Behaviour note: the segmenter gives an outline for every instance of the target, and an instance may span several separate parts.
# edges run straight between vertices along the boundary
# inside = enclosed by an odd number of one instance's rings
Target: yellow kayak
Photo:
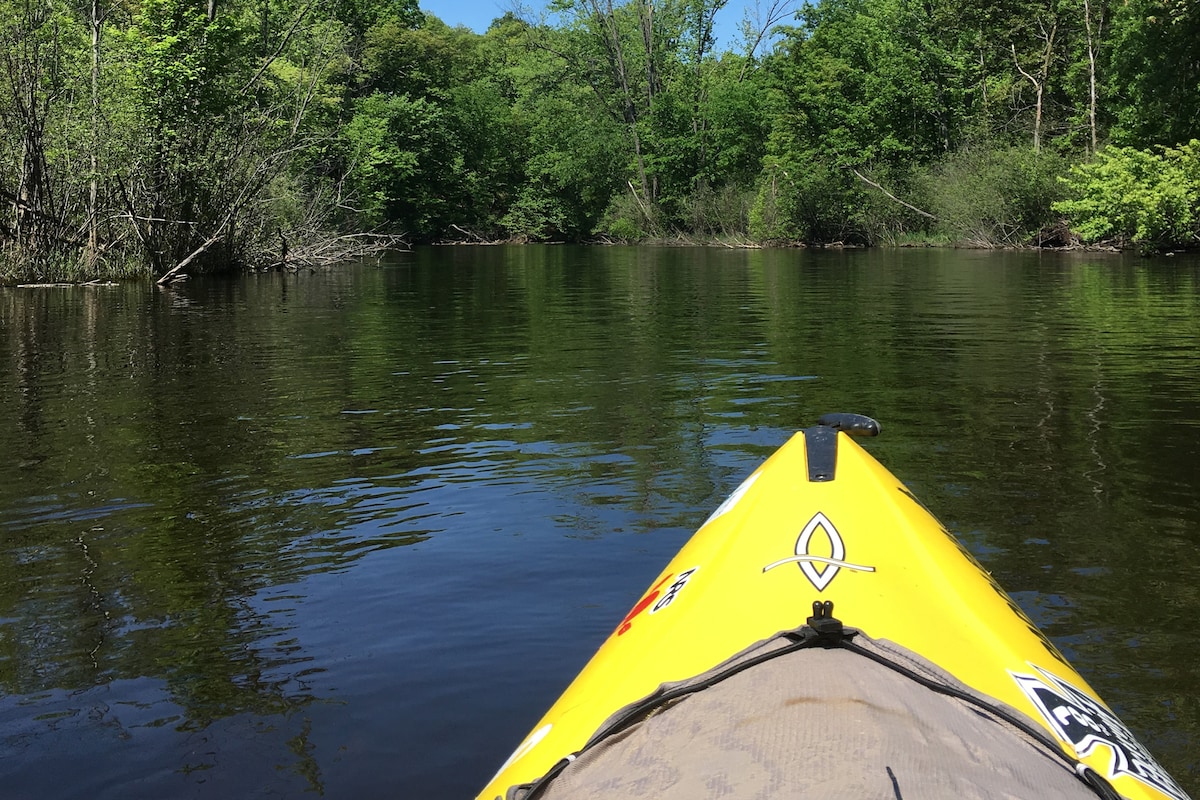
[[[833,414],[794,436],[740,485],[668,564],[573,682],[478,796],[481,800],[574,797],[857,797],[1116,797],[1186,799],[1186,795],[996,582],[894,476],[852,438],[878,433],[878,423],[860,415]]]

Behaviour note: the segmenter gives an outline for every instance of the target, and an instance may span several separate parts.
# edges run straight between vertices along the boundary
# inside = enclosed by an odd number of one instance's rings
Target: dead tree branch
[[[852,168],[850,169],[861,181],[877,190],[893,201],[909,209],[922,216],[934,221],[939,221],[937,216],[916,207],[900,199],[879,184],[867,178],[856,169]]]

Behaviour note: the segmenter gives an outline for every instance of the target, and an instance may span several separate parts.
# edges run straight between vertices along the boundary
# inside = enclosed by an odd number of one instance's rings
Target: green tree
[[[513,125],[524,139],[519,180],[501,222],[511,237],[542,240],[580,239],[591,235],[615,193],[630,192],[625,182],[629,142],[626,125],[614,118],[598,92],[574,71],[572,60],[564,56],[577,44],[574,30],[533,26],[510,15],[496,22],[486,35],[497,73],[512,96]]]
[[[134,112],[144,137],[137,145],[138,159],[125,185],[131,220],[156,271],[162,273],[200,247],[212,236],[225,234],[229,227],[225,217],[229,204],[236,201],[236,157],[242,154],[227,150],[238,133],[267,133],[254,130],[254,120],[235,114],[244,102],[240,90],[254,73],[250,28],[229,8],[220,13],[216,4],[203,5],[190,0],[144,0],[128,33],[130,50],[139,54],[133,66]],[[204,248],[213,256],[227,260],[233,253],[233,240],[227,237],[222,248]],[[234,131],[244,123],[250,130]]]
[[[885,227],[903,225],[904,206],[875,205],[879,197],[865,188],[881,180],[899,188],[910,165],[925,163],[954,149],[965,116],[962,61],[945,45],[930,9],[899,0],[872,3],[865,0],[827,0],[819,6],[804,6],[802,25],[789,31],[780,53],[770,62],[781,101],[773,124],[752,229],[760,238],[800,238],[819,241],[874,241]]]
[[[1064,190],[1060,177],[1065,169],[1065,159],[1047,148],[1037,152],[1027,145],[1007,145],[993,142],[964,148],[930,166],[929,171],[918,171],[915,182],[922,206],[939,219],[929,226],[955,242],[977,247],[1018,246],[1037,241],[1041,231],[1055,220],[1052,204],[1062,198]]]
[[[10,214],[0,224],[0,244],[17,270],[46,277],[45,264],[79,260],[92,275],[123,263],[142,263],[151,274],[165,275],[181,265],[225,267],[266,261],[291,220],[313,215],[299,209],[325,204],[324,217],[338,203],[329,189],[332,172],[320,152],[331,153],[355,43],[332,9],[289,0],[145,0],[116,6],[18,3],[0,1],[0,38],[10,44],[0,57],[0,193]],[[380,4],[375,19],[416,13],[413,0]]]
[[[500,223],[522,180],[526,135],[513,107],[513,88],[503,69],[505,54],[465,28],[451,28],[429,16],[419,28],[408,28],[400,18],[387,19],[364,33],[363,72],[357,76],[353,112],[342,133],[344,185],[357,212],[350,217],[354,224],[400,230],[426,240],[465,232],[489,238],[500,233]]]
[[[1131,0],[1114,6],[1107,95],[1120,101],[1109,110],[1115,118],[1113,136],[1118,143],[1131,146],[1173,145],[1189,141],[1200,129],[1200,6],[1185,0]]]
[[[9,258],[30,259],[39,273],[47,269],[46,257],[80,246],[72,217],[81,201],[71,177],[85,157],[81,148],[89,138],[86,134],[86,111],[75,102],[75,92],[83,80],[82,65],[87,63],[87,32],[70,7],[59,2],[17,3],[6,0],[0,3],[0,196],[7,211],[0,219],[0,243]]]
[[[712,138],[715,119],[710,108],[711,77],[716,60],[713,50],[713,20],[727,0],[670,0],[661,3],[633,0],[618,5],[608,0],[559,0],[552,7],[569,19],[562,34],[539,44],[563,60],[568,72],[589,88],[610,118],[624,129],[629,160],[623,182],[601,227],[607,233],[623,236],[666,232],[686,219],[693,194],[711,189],[709,164],[716,152]]]
[[[356,205],[360,222],[371,227],[398,225],[411,227],[414,234],[427,236],[435,234],[447,211],[443,192],[436,191],[444,185],[436,172],[446,152],[444,113],[435,103],[425,98],[376,93],[357,102],[355,114],[346,126],[345,135],[350,152],[346,184]]]

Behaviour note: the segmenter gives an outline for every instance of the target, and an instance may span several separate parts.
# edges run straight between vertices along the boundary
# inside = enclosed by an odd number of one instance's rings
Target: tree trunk
[[[1036,76],[1026,71],[1021,65],[1016,50],[1015,43],[1010,43],[1011,50],[1016,67],[1022,76],[1029,80],[1035,90],[1035,115],[1033,135],[1033,144],[1035,152],[1040,152],[1042,122],[1045,85],[1053,58],[1053,50],[1057,29],[1057,20],[1055,20],[1048,31],[1042,26],[1042,38],[1045,44],[1040,65]]]
[[[639,0],[637,8],[642,38],[646,68],[646,91],[648,112],[652,113],[655,99],[660,90],[656,58],[656,51],[654,39],[654,13],[653,0]]]
[[[1097,29],[1093,31],[1092,18],[1092,8],[1089,0],[1084,0],[1084,16],[1087,44],[1089,84],[1089,122],[1091,141],[1091,151],[1094,155],[1098,148],[1097,111],[1097,74],[1098,42],[1102,34],[1103,26],[1103,8],[1101,8]]]
[[[619,28],[611,0],[606,0],[605,8],[600,8],[598,0],[588,0],[588,7],[601,27],[605,48],[609,55],[610,64],[620,90],[623,107],[622,115],[625,123],[629,126],[635,157],[635,162],[644,201],[650,202],[652,197],[638,130],[641,117],[631,85]]]
[[[87,248],[85,256],[90,270],[94,268],[99,248],[97,224],[98,179],[99,115],[100,103],[99,88],[101,29],[102,20],[99,5],[100,0],[92,0],[91,9],[91,40],[92,48],[91,78],[90,161],[90,167],[87,218]]]

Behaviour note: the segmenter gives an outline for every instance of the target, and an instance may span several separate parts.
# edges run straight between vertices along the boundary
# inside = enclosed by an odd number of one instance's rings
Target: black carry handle
[[[820,417],[817,424],[845,432],[850,435],[872,437],[877,436],[881,430],[880,424],[874,419],[864,415],[852,413],[829,413]]]

